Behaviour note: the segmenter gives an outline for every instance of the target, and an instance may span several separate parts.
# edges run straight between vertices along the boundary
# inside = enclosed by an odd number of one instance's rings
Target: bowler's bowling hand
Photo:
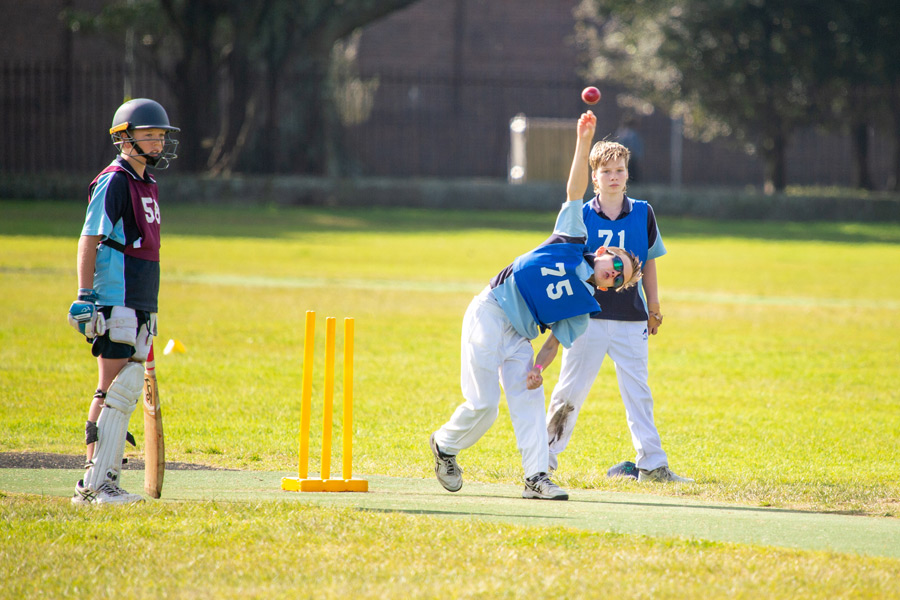
[[[540,366],[536,365],[529,371],[526,377],[526,386],[528,390],[533,390],[538,388],[543,384],[542,369]]]

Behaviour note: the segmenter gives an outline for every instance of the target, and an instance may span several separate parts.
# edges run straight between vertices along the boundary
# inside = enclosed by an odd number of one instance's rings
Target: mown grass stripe
[[[477,293],[486,283],[471,281],[429,281],[374,279],[340,279],[309,277],[297,278],[286,278],[224,274],[198,274],[194,275],[180,275],[165,277],[165,281],[185,283],[255,287],[292,288],[337,288],[361,290],[390,290],[447,293]],[[889,300],[865,300],[846,298],[822,298],[746,295],[721,292],[702,292],[667,289],[666,294],[667,300],[696,303],[823,307],[850,307],[895,310],[900,310],[900,302]]]

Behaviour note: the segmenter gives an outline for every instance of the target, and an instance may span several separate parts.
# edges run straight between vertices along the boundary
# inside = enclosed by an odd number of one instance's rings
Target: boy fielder
[[[622,247],[635,254],[643,264],[642,285],[615,292],[598,290],[594,296],[603,308],[602,312],[592,314],[587,332],[564,350],[559,380],[552,393],[547,415],[547,425],[551,471],[557,468],[558,456],[566,447],[572,435],[578,415],[607,353],[614,363],[635,451],[639,481],[694,482],[674,473],[669,467],[653,417],[653,401],[648,382],[648,333],[655,336],[663,320],[660,310],[655,259],[666,253],[651,206],[645,201],[631,199],[625,195],[630,153],[626,147],[616,142],[603,141],[596,144],[591,151],[576,159],[589,164],[596,196],[582,208],[588,233],[587,246],[593,248],[611,245]],[[568,184],[571,189],[583,190],[587,184],[587,170],[572,168]],[[546,366],[555,356],[558,345],[551,337],[536,358],[539,364]],[[529,376],[539,382],[541,374],[536,369]]]
[[[448,491],[455,492],[462,487],[462,472],[455,459],[459,452],[474,445],[491,427],[499,412],[501,384],[505,393],[524,469],[525,481],[524,498],[566,500],[568,495],[548,478],[549,459],[543,390],[539,386],[531,390],[525,379],[534,362],[531,341],[547,328],[566,348],[588,328],[589,314],[601,310],[593,295],[593,286],[624,288],[634,285],[641,276],[640,262],[632,254],[619,248],[601,248],[591,251],[584,245],[587,233],[582,216],[582,191],[569,186],[566,200],[558,216],[553,234],[540,247],[518,258],[492,279],[489,286],[471,301],[464,318],[461,345],[461,387],[465,401],[430,439],[437,479]],[[585,171],[581,176],[570,175],[571,181],[587,178],[587,161],[579,160],[584,148],[589,148],[597,118],[589,111],[580,117],[577,127],[576,159],[571,169]]]
[[[77,483],[72,502],[76,504],[130,503],[143,500],[140,495],[127,493],[119,484],[129,419],[140,399],[143,390],[145,362],[155,333],[159,283],[160,216],[155,179],[146,171],[147,167],[165,169],[176,156],[174,152],[177,142],[168,135],[181,130],[172,126],[163,107],[151,99],[135,99],[122,104],[115,113],[110,131],[113,143],[119,152],[117,158],[92,181],[90,188],[90,200],[77,252],[78,298],[69,308],[68,321],[90,342],[99,370],[98,386],[90,406],[85,432],[87,461],[85,476]]]

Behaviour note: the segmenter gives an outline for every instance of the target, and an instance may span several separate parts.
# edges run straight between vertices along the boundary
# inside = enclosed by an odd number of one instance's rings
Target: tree
[[[765,165],[766,189],[782,190],[787,185],[785,151],[793,131],[818,119],[817,106],[813,103],[814,65],[820,42],[828,37],[828,23],[819,3],[770,0],[684,0],[675,6],[662,0],[585,0],[580,7],[578,37],[591,54],[590,75],[613,80],[631,90],[634,94],[684,119],[687,135],[703,140],[726,135],[761,155]]]
[[[835,123],[849,128],[854,145],[857,186],[864,188],[874,187],[869,168],[869,130],[874,126],[886,129],[894,142],[894,153],[889,184],[896,190],[900,188],[900,55],[896,50],[900,45],[900,5],[892,0],[844,0],[828,2],[834,30],[835,59],[831,69],[825,76],[831,84],[827,89],[828,97],[821,102],[831,105]]]
[[[228,173],[240,167],[260,171],[279,171],[336,175],[341,173],[340,128],[336,105],[332,100],[336,83],[333,65],[333,46],[358,29],[417,0],[160,0],[115,0],[96,13],[68,12],[65,17],[77,30],[104,35],[123,48],[125,32],[131,27],[139,27],[136,59],[154,68],[176,98],[179,119],[187,133],[181,137],[183,162],[189,170],[208,170],[214,173]],[[289,156],[277,146],[287,114],[294,124]]]
[[[874,186],[870,168],[869,133],[873,123],[888,121],[884,92],[886,88],[881,84],[883,60],[876,59],[881,41],[870,34],[875,14],[869,0],[842,0],[838,2],[827,0],[819,8],[828,15],[830,37],[821,44],[814,76],[818,82],[815,100],[824,114],[824,129],[848,134],[853,148],[855,186],[871,190]]]

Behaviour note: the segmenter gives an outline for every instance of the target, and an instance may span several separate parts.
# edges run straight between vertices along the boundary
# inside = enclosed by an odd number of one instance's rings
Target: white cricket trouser
[[[552,393],[547,415],[547,423],[551,468],[557,468],[557,456],[566,448],[574,429],[579,411],[586,399],[607,354],[614,361],[617,378],[636,455],[635,462],[638,468],[651,470],[668,464],[653,417],[653,401],[648,382],[648,360],[647,323],[596,319],[591,319],[587,332],[576,339],[571,348],[564,350],[559,380]]]
[[[516,332],[488,289],[471,301],[464,317],[461,344],[461,388],[465,402],[459,405],[449,420],[435,433],[435,440],[443,453],[454,454],[472,446],[488,431],[498,416],[502,383],[526,478],[548,470],[549,452],[547,437],[543,388],[532,390],[526,389],[526,375],[533,365],[533,349],[530,341]]]

